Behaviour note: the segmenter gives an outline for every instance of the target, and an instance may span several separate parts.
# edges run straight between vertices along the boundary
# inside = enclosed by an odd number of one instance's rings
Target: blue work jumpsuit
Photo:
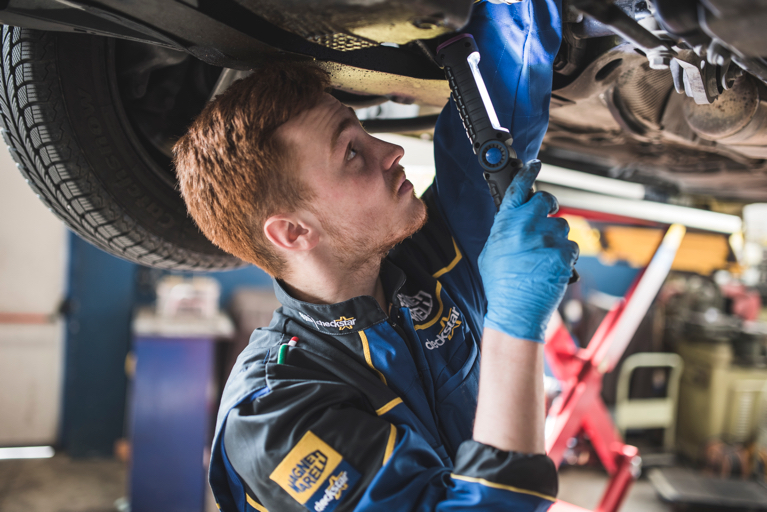
[[[318,512],[355,510],[376,511],[545,510],[552,504],[557,490],[556,468],[547,456],[502,451],[471,440],[477,399],[481,339],[486,302],[476,262],[491,229],[495,208],[452,99],[442,112],[435,130],[436,180],[424,196],[430,219],[421,231],[392,250],[382,263],[381,278],[390,309],[384,312],[371,296],[359,296],[338,304],[320,305],[296,301],[277,280],[274,287],[281,304],[268,327],[256,330],[235,365],[222,396],[210,465],[210,483],[219,506],[224,512],[312,510]],[[474,35],[481,53],[480,67],[502,124],[511,127],[516,152],[525,161],[536,157],[547,125],[553,61],[561,42],[560,0],[529,0],[513,5],[476,4],[466,32]],[[296,336],[296,346],[285,345]]]

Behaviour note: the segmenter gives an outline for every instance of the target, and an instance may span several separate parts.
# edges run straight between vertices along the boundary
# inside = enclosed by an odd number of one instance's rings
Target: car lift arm
[[[561,463],[568,441],[582,430],[587,433],[600,460],[611,478],[596,511],[601,512],[614,512],[618,510],[632,483],[639,475],[641,461],[637,448],[624,444],[601,398],[602,375],[612,370],[620,359],[666,278],[686,230],[683,225],[675,224],[670,226],[650,263],[634,282],[623,300],[618,301],[599,326],[586,348],[578,349],[557,312],[552,319],[547,332],[546,356],[551,369],[563,387],[561,399],[553,404],[548,417],[553,426],[546,439],[546,451],[557,466]],[[556,512],[583,510],[560,500],[550,509]]]

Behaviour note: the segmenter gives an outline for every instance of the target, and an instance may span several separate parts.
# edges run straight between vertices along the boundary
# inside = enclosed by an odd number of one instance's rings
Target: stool
[[[615,423],[624,438],[627,429],[664,428],[664,450],[670,450],[674,449],[676,421],[676,412],[680,378],[683,367],[683,360],[679,355],[672,353],[664,353],[640,352],[627,357],[623,363],[619,374],[616,393]],[[662,368],[671,367],[667,388],[667,396],[663,398],[651,398],[629,399],[629,389],[632,372],[638,368]]]

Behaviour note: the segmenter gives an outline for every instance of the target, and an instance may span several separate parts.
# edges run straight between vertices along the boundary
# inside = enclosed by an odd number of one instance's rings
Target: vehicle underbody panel
[[[767,199],[767,123],[765,117],[767,90],[763,83],[749,76],[739,77],[730,89],[723,91],[712,104],[697,104],[694,99],[675,91],[672,76],[668,71],[651,69],[646,58],[635,52],[631,44],[625,43],[606,52],[586,67],[574,81],[554,92],[549,129],[541,156],[585,170],[600,168],[601,172],[612,177],[670,183],[684,192],[757,201]]]
[[[767,201],[767,101],[764,22],[767,18],[767,5],[743,0],[570,0],[565,2],[563,43],[555,68],[550,127],[540,156],[545,160],[596,173],[656,185],[660,191],[708,195],[744,201]],[[161,0],[146,2],[115,0],[7,0],[0,12],[2,22],[49,30],[75,31],[106,35],[182,50],[211,65],[234,69],[254,69],[275,57],[314,60],[331,74],[333,85],[364,103],[366,97],[441,107],[450,95],[441,70],[432,57],[435,46],[468,21],[473,0],[395,0],[384,2],[365,0]]]

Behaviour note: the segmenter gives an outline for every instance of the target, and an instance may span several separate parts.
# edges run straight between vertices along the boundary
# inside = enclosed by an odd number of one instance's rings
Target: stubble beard
[[[401,228],[392,231],[382,238],[377,238],[370,233],[360,231],[352,233],[347,230],[340,230],[333,226],[327,225],[323,226],[330,236],[332,246],[338,262],[352,274],[373,265],[378,266],[382,260],[392,248],[417,232],[424,226],[427,220],[427,212],[425,204],[421,199],[416,197],[414,191],[410,200],[416,203],[412,206],[414,210]]]
[[[427,220],[427,212],[425,204],[420,198],[415,197],[414,191],[411,200],[417,203],[415,211],[410,216],[402,228],[399,232],[390,233],[388,237],[383,240],[369,253],[379,255],[379,259],[383,259],[391,249],[420,230],[425,224]]]

